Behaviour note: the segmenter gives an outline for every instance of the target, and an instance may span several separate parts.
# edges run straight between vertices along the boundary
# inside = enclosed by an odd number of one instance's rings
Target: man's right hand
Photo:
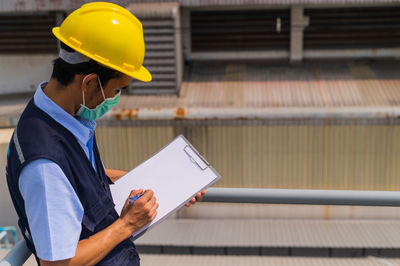
[[[142,196],[138,199],[131,205],[129,205],[129,198],[142,193],[143,189],[138,190],[132,190],[121,212],[120,218],[124,223],[129,231],[130,231],[130,235],[139,230],[144,226],[152,221],[156,217],[157,213],[158,204],[152,190],[146,190]]]
[[[122,241],[130,237],[134,233],[153,220],[157,214],[158,203],[157,203],[152,190],[146,190],[142,196],[131,205],[129,205],[129,198],[127,200],[121,214],[120,218],[111,225],[103,230],[93,235],[86,239],[79,240],[75,256],[71,259],[54,261],[48,261],[40,260],[43,266],[52,265],[58,266],[65,265],[95,265],[102,259],[117,245]],[[131,197],[142,193],[143,189],[139,190],[132,190],[129,197]]]

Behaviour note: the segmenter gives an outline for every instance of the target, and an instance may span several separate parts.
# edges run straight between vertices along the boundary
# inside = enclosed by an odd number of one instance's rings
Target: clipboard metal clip
[[[184,149],[185,152],[191,161],[193,163],[197,165],[200,169],[204,171],[205,170],[208,168],[209,164],[194,148],[189,145],[186,145]]]

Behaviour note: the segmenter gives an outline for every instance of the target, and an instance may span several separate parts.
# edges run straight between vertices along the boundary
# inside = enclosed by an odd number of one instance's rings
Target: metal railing
[[[203,200],[207,202],[251,203],[290,204],[330,205],[346,205],[369,206],[400,206],[400,192],[392,191],[372,191],[350,190],[324,190],[290,189],[275,189],[243,188],[209,188]]]
[[[27,248],[26,243],[24,239],[22,239],[13,247],[3,260],[0,261],[0,266],[18,266],[23,265],[26,260],[32,255],[31,251]]]
[[[400,192],[390,191],[365,191],[343,190],[314,190],[292,189],[274,189],[240,188],[209,188],[203,200],[205,202],[245,203],[284,204],[300,204],[323,205],[346,205],[369,206],[400,206]],[[29,257],[31,253],[27,247],[24,238],[17,243],[0,263],[0,266],[13,266],[22,265]]]

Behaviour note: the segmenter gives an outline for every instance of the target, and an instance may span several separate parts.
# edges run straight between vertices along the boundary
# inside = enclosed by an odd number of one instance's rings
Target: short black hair
[[[90,61],[82,63],[76,64],[70,64],[66,62],[60,58],[58,58],[53,61],[53,71],[51,77],[56,79],[62,85],[66,86],[73,82],[74,76],[78,74],[88,74],[95,73],[98,75],[103,86],[105,86],[110,79],[122,77],[123,74],[117,71],[104,66],[91,59]],[[75,52],[75,50],[61,42],[61,48],[69,52]]]

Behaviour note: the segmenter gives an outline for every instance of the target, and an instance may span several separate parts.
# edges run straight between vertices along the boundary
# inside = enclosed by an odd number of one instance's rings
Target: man
[[[7,159],[7,180],[11,196],[19,218],[19,225],[29,247],[35,255],[39,264],[48,265],[139,265],[139,258],[134,245],[129,239],[132,234],[153,220],[157,214],[158,203],[152,191],[148,190],[132,205],[128,205],[128,198],[142,193],[143,189],[133,190],[127,197],[126,204],[119,216],[115,211],[109,185],[127,172],[103,168],[94,133],[96,121],[117,103],[121,93],[129,84],[132,77],[148,83],[151,79],[151,74],[142,66],[144,55],[144,45],[142,25],[130,12],[120,6],[109,3],[91,3],[82,6],[67,17],[61,26],[53,28],[53,33],[61,42],[59,58],[54,61],[54,67],[50,82],[42,82],[21,116],[10,143]],[[202,198],[204,191],[191,200],[191,204]]]

